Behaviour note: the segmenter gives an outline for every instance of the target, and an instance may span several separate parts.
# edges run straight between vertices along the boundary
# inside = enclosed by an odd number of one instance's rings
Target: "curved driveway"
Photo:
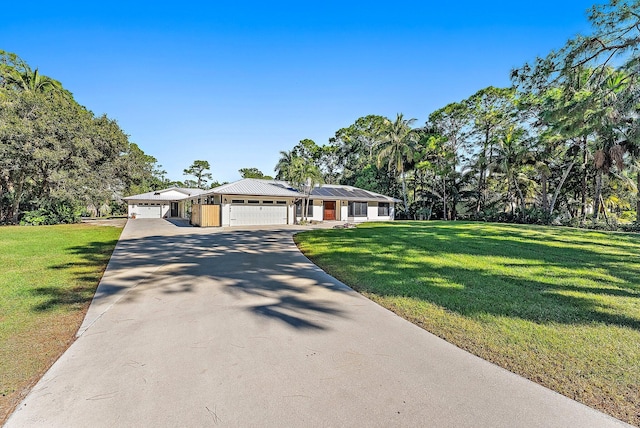
[[[363,297],[321,271],[297,251],[291,237],[296,228],[261,230],[183,228],[162,220],[129,220],[76,341],[43,377],[7,422],[7,427],[232,426],[253,427],[284,426],[547,427],[604,427],[624,424],[471,355],[409,323]]]

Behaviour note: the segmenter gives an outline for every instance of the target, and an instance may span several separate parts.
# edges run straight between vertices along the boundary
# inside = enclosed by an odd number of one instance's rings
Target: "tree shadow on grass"
[[[450,225],[446,223],[402,223],[390,225],[369,225],[355,229],[335,231],[314,231],[311,239],[330,243],[328,254],[317,254],[316,261],[328,270],[338,274],[345,273],[357,289],[383,296],[408,297],[430,302],[459,314],[472,317],[484,314],[524,319],[538,323],[586,324],[596,322],[640,330],[640,310],[634,312],[630,307],[640,307],[640,274],[634,242],[592,242],[587,247],[588,238],[580,238],[586,245],[576,245],[572,241],[577,235],[572,231],[552,232],[552,246],[543,230],[534,230],[533,237],[528,227],[511,226],[492,231],[495,225],[462,224]],[[477,263],[460,264],[460,260],[481,260],[487,257],[487,264]],[[334,252],[344,248],[355,249],[337,257]],[[530,275],[527,269],[538,269],[536,275]],[[601,251],[601,243],[608,249]]]
[[[33,307],[34,311],[43,312],[54,310],[60,308],[78,308],[91,301],[96,285],[83,287],[72,287],[74,288],[52,286],[44,287],[38,287],[31,290],[32,293],[44,299],[45,301]]]
[[[41,312],[68,307],[79,308],[89,303],[92,299],[103,269],[106,265],[118,240],[109,240],[107,241],[94,241],[80,247],[69,247],[63,250],[71,260],[67,263],[49,266],[49,269],[58,271],[67,270],[71,271],[71,277],[76,285],[66,284],[35,287],[30,290],[31,293],[43,299],[42,303],[36,305],[33,310]]]

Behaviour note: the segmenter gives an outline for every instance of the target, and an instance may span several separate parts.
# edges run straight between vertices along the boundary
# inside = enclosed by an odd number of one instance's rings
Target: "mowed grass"
[[[25,390],[38,379],[73,341],[97,286],[121,232],[121,227],[79,225],[70,225],[34,227],[0,227],[0,424],[5,420],[11,410],[22,397]]]
[[[368,297],[410,321],[464,349],[565,395],[630,423],[640,426],[640,235],[606,233],[564,228],[453,222],[397,222],[359,225],[356,229],[316,230],[298,234],[295,239],[302,251],[323,269]]]

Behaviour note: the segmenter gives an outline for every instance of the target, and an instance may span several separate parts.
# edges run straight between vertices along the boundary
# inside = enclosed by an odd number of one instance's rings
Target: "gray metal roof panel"
[[[299,192],[282,187],[276,183],[272,183],[267,180],[251,179],[243,179],[235,182],[226,184],[207,191],[207,193],[237,195],[250,195],[261,196],[284,197],[293,197],[297,198],[303,196]]]

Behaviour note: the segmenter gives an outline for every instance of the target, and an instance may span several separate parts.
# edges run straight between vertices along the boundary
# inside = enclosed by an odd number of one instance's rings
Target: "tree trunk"
[[[309,198],[307,195],[303,201],[303,213],[302,217],[305,222],[308,220],[308,214]]]
[[[547,180],[548,178],[546,172],[541,173],[541,183],[542,199],[542,203],[543,211],[548,214],[548,207],[549,209],[548,200],[548,184]]]
[[[5,192],[6,192],[4,183],[6,182],[3,175],[3,177],[0,177],[0,220],[0,224],[4,224],[7,219],[8,212],[7,211],[7,207],[3,204],[1,202],[4,198],[4,196]]]
[[[575,163],[575,161],[570,163],[569,167],[565,170],[556,190],[554,193],[550,207],[549,212],[549,216],[550,218],[553,214],[553,213],[557,199],[562,188],[571,170]]]
[[[593,220],[594,224],[599,218],[600,203],[601,199],[602,177],[602,172],[598,170],[596,177],[596,189],[594,198],[594,202],[595,206],[594,207]]]
[[[524,224],[525,218],[525,200],[522,192],[519,185],[518,185],[516,177],[514,175],[514,184],[519,195],[521,202],[521,218]]]
[[[636,222],[640,224],[640,171],[639,169],[637,176],[637,196],[636,215]]]
[[[402,189],[403,197],[404,204],[405,214],[408,213],[408,206],[406,189],[405,174],[404,169],[402,169],[401,172]]]
[[[448,220],[447,209],[447,203],[446,184],[446,180],[443,176],[443,218],[444,220]]]
[[[24,184],[25,179],[25,175],[22,171],[19,176],[18,186],[15,191],[14,198],[12,205],[12,224],[18,224],[19,208],[20,202],[22,195]]]
[[[485,157],[485,153],[486,149],[483,149],[483,151],[480,155],[481,157],[479,161],[479,173],[477,189],[477,195],[476,212],[479,213],[483,207],[482,198],[483,192],[484,174],[485,176],[484,166],[486,158]]]
[[[587,185],[587,167],[588,157],[586,137],[583,137],[582,141],[583,153],[583,168],[581,180],[581,209],[580,214],[581,218],[580,223],[582,225],[586,217],[586,207]]]
[[[605,220],[608,226],[610,226],[609,219],[607,212],[606,206],[603,199],[602,195],[601,194],[599,199],[600,203],[601,208],[602,206],[602,211],[605,218]]]

